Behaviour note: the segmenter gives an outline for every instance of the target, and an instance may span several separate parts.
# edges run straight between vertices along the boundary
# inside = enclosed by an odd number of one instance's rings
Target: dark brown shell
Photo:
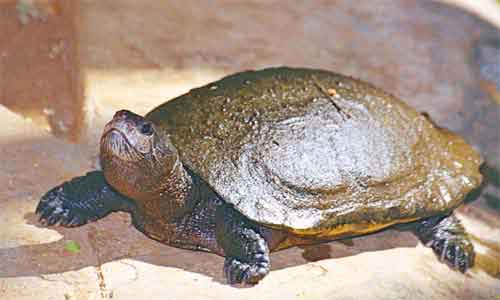
[[[448,211],[460,204],[467,193],[481,183],[479,168],[481,157],[458,136],[437,127],[427,118],[396,98],[366,83],[327,71],[304,69],[274,68],[236,74],[192,91],[160,106],[146,116],[158,127],[167,132],[185,164],[209,183],[222,198],[251,219],[268,225],[291,230],[302,234],[325,235],[328,230],[367,232],[395,223],[404,222]]]

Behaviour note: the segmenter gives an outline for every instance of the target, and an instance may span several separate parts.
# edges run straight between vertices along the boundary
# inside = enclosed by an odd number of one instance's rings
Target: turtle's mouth
[[[119,157],[126,160],[131,160],[139,158],[139,152],[132,145],[127,137],[123,132],[116,128],[112,127],[110,129],[106,128],[102,136],[101,141],[101,153],[106,152],[110,153],[114,156]]]
[[[151,152],[153,143],[155,138],[153,125],[142,117],[134,114],[128,111],[123,110],[115,113],[113,119],[106,124],[104,128],[101,140],[101,153],[107,154],[113,156],[117,156],[123,160],[136,160],[142,158]]]
[[[111,148],[115,148],[114,147],[119,145],[120,144],[125,144],[129,147],[132,147],[131,146],[127,138],[124,133],[123,133],[119,130],[115,128],[111,128],[103,133],[101,140],[101,145],[106,146],[111,146]]]
[[[105,130],[102,136],[103,141],[104,139],[113,138],[114,135],[114,138],[120,138],[124,140],[130,145],[130,142],[129,142],[127,137],[126,136],[123,132],[116,128],[113,127],[108,129],[105,128]]]

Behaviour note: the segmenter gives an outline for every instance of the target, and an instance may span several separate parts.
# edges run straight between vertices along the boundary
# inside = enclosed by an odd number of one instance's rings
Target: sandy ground
[[[346,0],[303,2],[263,1],[220,1],[216,3],[193,1],[61,1],[42,0],[38,1],[0,1],[0,186],[0,299],[279,299],[496,299],[500,297],[500,136],[500,31],[470,14],[431,1],[385,0],[355,2]],[[389,230],[373,235],[301,249],[295,248],[271,255],[273,272],[254,288],[228,287],[222,275],[222,258],[209,254],[177,249],[157,243],[145,237],[132,227],[127,214],[115,213],[97,222],[73,229],[40,226],[33,212],[40,196],[54,185],[97,167],[97,142],[103,125],[117,109],[126,108],[143,114],[161,103],[192,88],[237,71],[278,65],[306,66],[333,70],[369,81],[402,98],[420,111],[426,111],[441,125],[461,134],[481,151],[487,162],[484,172],[488,180],[481,192],[460,209],[459,215],[473,237],[478,256],[476,267],[465,275],[451,271],[409,233]],[[70,241],[78,243],[81,249],[75,253],[65,249]],[[495,21],[494,13],[487,16]]]

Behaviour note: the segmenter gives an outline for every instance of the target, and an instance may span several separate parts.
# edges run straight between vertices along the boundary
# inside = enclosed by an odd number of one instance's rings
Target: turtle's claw
[[[252,285],[256,284],[269,273],[269,264],[268,260],[264,260],[253,264],[243,263],[236,259],[232,258],[227,258],[224,265],[224,272],[229,283],[230,284],[235,284]]]
[[[36,209],[36,212],[39,216],[39,221],[45,225],[50,226],[58,224],[62,226],[75,226],[84,224],[88,221],[77,218],[76,220],[75,215],[78,208],[73,205],[72,201],[66,193],[63,185],[52,189],[42,197]]]
[[[474,262],[474,252],[472,243],[467,239],[460,236],[453,236],[445,238],[434,240],[431,245],[431,247],[439,258],[443,262],[450,266],[452,268],[464,273],[473,266]]]
[[[73,227],[82,225],[101,218],[113,211],[124,211],[133,212],[136,206],[128,199],[114,191],[107,183],[104,178],[102,171],[92,171],[83,176],[76,177],[52,189],[42,196],[35,212],[39,215],[40,222],[49,226],[57,224],[67,227]]]
[[[420,221],[416,228],[415,232],[426,246],[431,247],[440,261],[445,263],[452,268],[464,273],[474,265],[474,259],[475,255],[473,246],[459,220],[453,214],[443,217],[437,216]]]

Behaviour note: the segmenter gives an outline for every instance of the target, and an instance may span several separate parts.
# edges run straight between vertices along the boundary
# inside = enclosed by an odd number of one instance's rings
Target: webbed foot
[[[242,234],[243,239],[241,242],[245,243],[245,247],[246,252],[241,254],[244,256],[244,262],[236,258],[231,257],[227,257],[224,264],[224,272],[230,284],[256,284],[269,273],[270,266],[269,251],[265,240],[257,233],[250,229],[243,229]]]
[[[458,270],[463,273],[468,269],[472,267],[474,262],[474,252],[472,244],[469,240],[462,238],[458,238],[454,237],[448,238],[447,237],[440,239],[436,239],[432,241],[430,246],[434,251],[441,261],[445,262],[451,267]]]
[[[440,261],[444,262],[452,268],[464,273],[474,265],[474,259],[475,255],[473,246],[467,236],[464,228],[456,217],[453,214],[446,217],[434,217],[421,221],[415,231],[416,235],[420,238],[425,245],[433,249]]]
[[[229,284],[242,284],[251,285],[256,284],[270,272],[270,266],[269,249],[266,240],[253,228],[248,220],[237,211],[229,207],[225,207],[218,210],[217,238],[224,251],[226,258],[224,265],[224,272]]]
[[[36,209],[36,212],[39,216],[39,221],[43,224],[49,226],[58,224],[63,226],[70,227],[82,225],[88,222],[88,220],[74,204],[74,202],[69,199],[62,186],[59,186],[46,193],[41,199]]]
[[[126,210],[132,205],[130,201],[113,190],[105,181],[102,172],[98,171],[88,172],[85,176],[75,178],[56,187],[47,192],[41,199],[36,209],[38,215],[41,222],[48,226],[57,224],[68,227],[79,226],[103,217],[112,211],[121,210]]]
[[[233,258],[226,258],[224,265],[224,272],[229,283],[230,284],[237,284],[252,285],[257,283],[269,273],[269,260],[264,260],[251,264],[242,262],[237,259]]]

